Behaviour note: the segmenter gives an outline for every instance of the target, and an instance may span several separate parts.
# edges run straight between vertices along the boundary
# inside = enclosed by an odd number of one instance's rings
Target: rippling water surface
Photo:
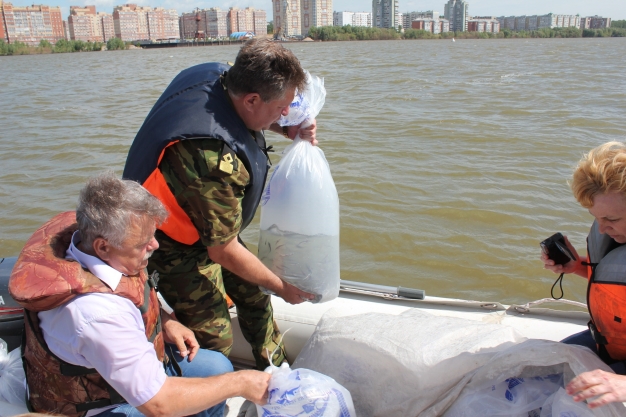
[[[541,268],[538,242],[556,231],[564,232],[582,252],[591,216],[574,201],[566,182],[583,152],[609,140],[626,140],[626,74],[623,69],[626,39],[588,39],[417,41],[391,41],[288,44],[311,73],[325,78],[327,101],[318,119],[318,138],[329,162],[341,203],[341,279],[420,288],[432,295],[507,302],[523,302],[548,296],[555,276]],[[158,96],[178,72],[189,66],[207,61],[234,61],[239,46],[211,47],[0,57],[3,84],[0,100],[0,256],[16,256],[31,232],[56,213],[75,208],[77,193],[88,176],[110,167],[120,174],[132,139]],[[573,276],[565,278],[565,297],[584,302],[585,280]],[[258,239],[258,217],[243,237],[255,250]],[[269,132],[268,139],[280,152],[289,142]]]

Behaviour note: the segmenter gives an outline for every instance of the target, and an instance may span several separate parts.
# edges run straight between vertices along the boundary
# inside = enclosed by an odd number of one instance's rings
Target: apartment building
[[[450,31],[467,31],[468,9],[468,3],[463,0],[449,0],[444,7],[444,16],[450,23]]]
[[[500,22],[494,17],[474,17],[467,20],[467,32],[475,32],[498,33],[500,30]]]
[[[299,0],[272,0],[273,6],[273,12],[274,32],[284,37],[297,36],[302,36],[301,23],[301,9]]]
[[[401,17],[399,11],[399,7],[398,0],[372,0],[372,23],[373,27],[386,28],[393,28],[397,29],[402,23]]]
[[[114,8],[112,18],[115,37],[119,38],[124,41],[149,40],[153,41],[162,40],[172,40],[180,38],[179,19],[176,10],[172,9],[168,10],[161,8],[140,7],[135,4],[125,4]]]
[[[79,40],[87,42],[103,42],[104,38],[102,25],[98,18],[96,11],[96,6],[92,5],[83,7],[77,6],[70,6],[70,14],[68,17],[68,27],[69,35],[71,40]]]
[[[227,37],[233,33],[242,32],[252,32],[257,36],[263,36],[267,35],[267,14],[265,10],[258,10],[249,7],[245,9],[234,7],[227,11],[216,7],[208,9],[196,9],[196,11],[191,13],[183,13],[179,19],[180,33],[180,37],[184,39],[205,38],[222,38]]]
[[[23,7],[15,7],[10,3],[5,3],[0,0],[0,31],[0,35],[6,42],[11,43],[18,41],[31,45],[38,45],[41,40],[45,40],[53,44],[60,39],[66,39],[61,11],[59,7],[52,7],[45,5],[35,5]]]
[[[497,17],[498,20],[502,29],[508,29],[514,31],[528,31],[537,30],[543,28],[576,27],[581,27],[581,21],[579,15],[561,15],[550,13],[545,15]]]
[[[413,12],[402,13],[402,27],[406,29],[407,28],[412,28],[411,22],[415,20],[422,19],[430,19],[439,20],[439,12],[432,11],[428,11],[422,12],[413,11]]]
[[[579,27],[582,29],[603,29],[611,27],[611,18],[605,18],[595,15],[597,16],[584,17],[580,18],[580,23]]]
[[[0,40],[7,41],[7,32],[6,28],[4,24],[4,18],[2,14],[2,0],[0,0]]]
[[[348,25],[356,27],[372,27],[372,14],[367,12],[347,12],[333,12],[333,26],[344,26]]]
[[[448,32],[450,32],[450,24],[449,20],[445,19],[418,18],[412,21],[410,28],[418,30],[423,30],[431,32],[434,34],[438,34]]]

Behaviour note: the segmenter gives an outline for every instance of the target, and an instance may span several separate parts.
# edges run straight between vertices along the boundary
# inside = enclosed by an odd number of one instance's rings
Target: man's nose
[[[158,249],[159,248],[159,244],[155,237],[153,237],[149,243],[148,248],[149,251],[153,251]]]
[[[287,116],[289,112],[289,106],[287,106],[281,111],[281,115],[283,116]]]

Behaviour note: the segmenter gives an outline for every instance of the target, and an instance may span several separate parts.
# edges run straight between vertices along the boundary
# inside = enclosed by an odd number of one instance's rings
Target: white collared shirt
[[[158,359],[152,343],[147,341],[143,321],[139,310],[129,299],[112,294],[91,293],[79,296],[63,305],[51,310],[38,313],[44,338],[50,350],[61,359],[69,363],[96,369],[113,388],[134,407],[140,406],[152,398],[161,389],[167,377],[162,364]],[[120,282],[122,274],[99,259],[80,251],[76,246],[80,241],[80,235],[76,231],[65,257],[77,261],[114,290]],[[89,411],[87,416],[96,415],[109,407]]]

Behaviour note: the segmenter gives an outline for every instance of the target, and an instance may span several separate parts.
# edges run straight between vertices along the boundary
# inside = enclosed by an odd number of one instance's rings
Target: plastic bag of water
[[[340,282],[339,251],[339,201],[328,163],[321,149],[296,137],[293,143],[285,149],[284,156],[274,170],[264,192],[261,202],[260,238],[258,249],[259,259],[273,272],[286,282],[315,295],[313,302],[325,302],[338,297]],[[324,103],[325,91],[322,80],[307,73],[307,88],[297,94],[290,108],[289,114],[278,121],[283,125],[306,125],[316,117]]]
[[[299,369],[291,370],[287,363],[283,363],[280,367],[271,366],[264,371],[272,374],[269,385],[268,403],[262,406],[256,405],[258,417],[304,417],[308,416],[323,417],[355,417],[356,415],[350,393],[333,379],[327,376],[308,369]]]

